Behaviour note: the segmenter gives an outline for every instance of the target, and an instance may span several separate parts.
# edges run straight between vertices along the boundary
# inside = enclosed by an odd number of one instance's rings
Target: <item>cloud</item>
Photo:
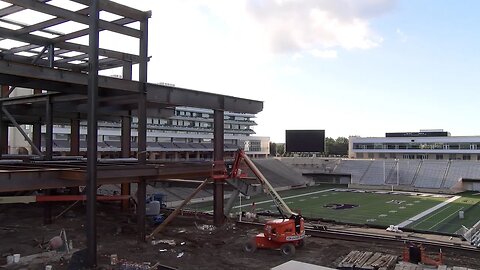
[[[406,43],[408,41],[408,37],[401,29],[397,28],[396,31],[396,33],[398,37],[402,43]]]
[[[333,50],[321,50],[315,49],[310,51],[311,55],[318,58],[337,58],[337,51]]]
[[[306,50],[335,48],[352,49],[370,49],[380,45],[383,39],[372,31],[368,21],[389,11],[394,7],[395,0],[365,0],[361,1],[355,0],[279,0],[273,1],[253,0],[246,0],[246,7],[248,12],[258,23],[263,29],[265,34],[269,39],[271,49],[277,53],[293,53]]]

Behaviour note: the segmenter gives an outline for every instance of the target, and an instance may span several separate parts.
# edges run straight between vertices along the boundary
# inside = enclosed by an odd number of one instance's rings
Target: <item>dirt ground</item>
[[[145,261],[152,265],[156,263],[180,269],[269,269],[292,259],[334,268],[343,257],[353,250],[380,252],[387,254],[401,255],[402,245],[380,245],[373,243],[352,242],[308,237],[306,247],[299,249],[293,258],[283,258],[278,250],[259,250],[252,254],[245,253],[242,249],[243,244],[259,232],[260,228],[241,225],[229,222],[223,227],[210,231],[209,220],[192,217],[179,217],[162,233],[155,239],[167,242],[154,245],[137,240],[135,215],[131,213],[122,213],[116,204],[100,204],[98,208],[98,269],[126,269],[125,263],[142,265]],[[19,252],[21,257],[46,251],[38,245],[60,234],[61,229],[65,229],[68,239],[72,241],[74,248],[81,249],[86,247],[84,226],[85,222],[84,207],[79,205],[57,219],[50,225],[43,225],[43,208],[38,205],[1,205],[0,210],[0,235],[1,239],[0,250],[0,265],[6,264],[6,256]],[[447,264],[480,269],[480,257],[458,253],[445,253]],[[69,258],[50,263],[54,270],[65,269],[80,269],[70,266]],[[14,266],[7,269],[44,269],[47,262],[43,261],[26,266]],[[119,262],[118,266],[110,266],[110,254],[117,254]],[[54,206],[53,216],[58,215],[65,206]],[[153,230],[153,224],[148,224],[147,233]]]

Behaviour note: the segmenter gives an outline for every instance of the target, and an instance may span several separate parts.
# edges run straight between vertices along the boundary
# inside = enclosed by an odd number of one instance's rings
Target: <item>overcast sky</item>
[[[152,57],[149,67],[149,82],[167,82],[182,87],[264,101],[264,110],[258,115],[255,130],[259,136],[270,136],[273,142],[284,142],[285,129],[325,129],[328,137],[356,135],[365,136],[384,136],[384,132],[407,131],[442,128],[456,135],[480,135],[480,130],[477,125],[479,113],[480,57],[480,1],[421,0],[417,1],[371,0],[285,0],[269,1],[253,0],[217,1],[185,0],[116,0],[121,3],[152,12],[149,28],[149,53]],[[111,43],[113,39],[101,40],[101,44]],[[113,41],[122,46],[121,39]]]

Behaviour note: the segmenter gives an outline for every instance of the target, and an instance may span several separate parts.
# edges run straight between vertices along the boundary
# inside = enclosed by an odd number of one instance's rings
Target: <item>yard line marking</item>
[[[415,216],[408,219],[395,226],[398,226],[400,228],[406,227],[408,225],[429,214],[458,199],[462,197],[460,196],[455,196],[437,205],[420,213]]]
[[[326,189],[328,190],[323,190],[312,192],[301,194],[284,197],[281,198],[284,200],[305,196],[307,196],[315,194],[328,192],[333,190],[335,189]],[[266,201],[255,202],[255,205],[263,204],[273,202],[273,200],[264,200]],[[247,204],[239,205],[232,207],[232,209],[235,208],[246,207],[251,206],[251,203]],[[207,213],[213,213],[213,210],[209,210],[211,211],[207,211]]]
[[[452,216],[452,215],[456,215],[457,213],[458,212],[454,212],[448,216],[435,224],[427,230],[430,230],[436,226]],[[461,207],[458,211],[462,210],[464,207]]]
[[[441,213],[446,210],[451,208],[453,206],[449,206],[445,207],[441,210],[432,215],[418,223],[411,227],[414,228],[425,222]]]

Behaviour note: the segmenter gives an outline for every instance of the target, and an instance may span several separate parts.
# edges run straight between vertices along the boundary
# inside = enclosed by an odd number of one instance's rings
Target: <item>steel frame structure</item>
[[[0,47],[0,83],[1,87],[0,106],[0,158],[7,158],[8,140],[8,126],[14,126],[21,130],[21,124],[33,125],[33,135],[31,139],[24,135],[36,151],[36,159],[19,162],[8,162],[0,166],[0,192],[19,190],[29,190],[86,185],[87,189],[87,261],[90,266],[96,265],[96,189],[99,184],[110,183],[122,183],[122,195],[129,194],[129,182],[138,182],[138,228],[140,240],[145,240],[145,202],[146,182],[177,178],[189,179],[212,176],[212,164],[159,164],[147,162],[146,136],[147,116],[157,117],[168,115],[176,105],[211,109],[215,111],[214,124],[214,174],[218,175],[224,171],[223,154],[223,111],[258,114],[263,108],[263,103],[259,101],[161,85],[147,83],[148,45],[148,23],[151,13],[137,10],[108,0],[63,0],[61,6],[54,0],[1,0],[10,4],[0,9],[0,45],[3,40],[21,42],[20,46]],[[122,120],[122,157],[130,157],[131,116],[138,116],[138,143],[137,160],[133,163],[119,163],[97,164],[97,123],[99,119]],[[56,161],[52,151],[54,123],[69,123],[71,127],[70,155],[78,155],[80,142],[79,123],[83,119],[88,119],[87,161]],[[139,48],[137,53],[126,53],[99,47],[99,35],[100,31],[108,31],[135,39]],[[219,177],[214,184],[214,220],[217,225],[223,223],[223,184]],[[33,11],[47,15],[48,19],[31,24],[25,23],[26,19],[11,19],[24,11]],[[99,71],[119,67],[123,69],[122,79],[97,75]],[[83,29],[65,33],[55,30],[72,22],[82,25]],[[32,89],[33,94],[17,97],[10,96],[16,87]],[[46,127],[45,152],[41,152],[41,124]],[[139,81],[132,80],[132,66],[139,64]],[[100,19],[100,12],[114,15],[115,19],[110,20]],[[81,7],[75,10],[67,9],[68,3]],[[88,46],[78,41],[81,37],[88,38]]]

